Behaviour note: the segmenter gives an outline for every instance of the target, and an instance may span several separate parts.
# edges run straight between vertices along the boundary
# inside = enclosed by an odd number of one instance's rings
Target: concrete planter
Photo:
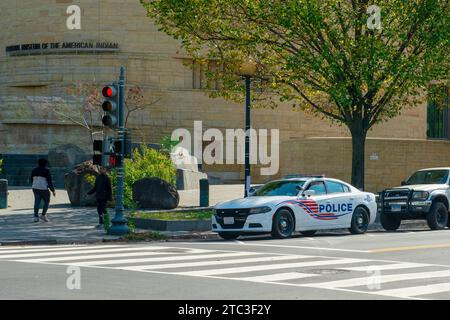
[[[207,231],[211,230],[211,220],[162,220],[154,219],[132,218],[128,218],[129,221],[133,222],[136,228],[143,229],[148,229],[160,231]]]

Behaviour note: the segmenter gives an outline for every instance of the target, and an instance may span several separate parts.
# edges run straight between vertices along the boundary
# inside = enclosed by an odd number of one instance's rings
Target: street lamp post
[[[251,180],[250,155],[250,139],[251,117],[250,107],[251,105],[251,78],[256,72],[256,66],[255,62],[248,58],[241,66],[240,70],[240,74],[245,78],[246,96],[246,101],[245,124],[245,184],[244,197],[248,197],[250,188]]]

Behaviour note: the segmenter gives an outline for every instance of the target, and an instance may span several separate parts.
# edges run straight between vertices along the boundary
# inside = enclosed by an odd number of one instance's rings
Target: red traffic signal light
[[[102,89],[102,93],[103,97],[108,98],[112,98],[116,96],[117,95],[117,91],[115,87],[113,86],[107,86]]]
[[[115,155],[110,155],[109,160],[109,166],[112,167],[116,167],[117,161],[117,159]]]

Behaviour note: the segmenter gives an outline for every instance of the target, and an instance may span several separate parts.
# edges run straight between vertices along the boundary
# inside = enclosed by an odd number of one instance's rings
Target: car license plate
[[[233,224],[234,224],[234,217],[224,217],[224,224],[228,225]]]
[[[401,210],[401,205],[391,205],[391,211],[394,212],[400,212]]]

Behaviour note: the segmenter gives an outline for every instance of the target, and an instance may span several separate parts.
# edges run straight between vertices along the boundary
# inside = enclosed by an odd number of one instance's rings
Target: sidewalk
[[[4,245],[13,244],[58,244],[81,243],[99,242],[118,239],[120,237],[107,235],[104,231],[95,229],[98,219],[96,208],[89,208],[71,207],[65,190],[57,190],[57,197],[52,197],[48,213],[50,222],[46,223],[41,221],[37,223],[33,223],[33,195],[30,189],[18,188],[10,188],[8,201],[9,208],[0,210],[0,244]],[[212,206],[221,201],[242,197],[243,185],[219,185],[210,187],[210,205]],[[160,232],[172,240],[187,240],[218,239],[217,233],[207,232]],[[198,207],[199,195],[199,190],[190,190],[188,191],[180,191],[180,208],[187,208]],[[427,229],[426,221],[403,221],[400,230]],[[369,230],[376,231],[384,231],[379,223],[370,226]],[[111,218],[114,216],[114,210],[110,209]],[[151,230],[135,230],[139,232],[147,232]]]
[[[48,215],[50,222],[46,223],[41,221],[37,223],[33,223],[33,208],[34,198],[32,192],[29,188],[17,187],[9,187],[8,208],[0,210],[0,244],[22,244],[31,243],[36,244],[40,243],[44,244],[92,242],[100,242],[104,240],[114,240],[120,237],[106,235],[104,231],[95,229],[98,219],[96,208],[71,207],[66,190],[56,190],[56,197],[51,196],[51,200]],[[210,206],[222,201],[242,197],[244,185],[216,185],[210,187]],[[179,192],[180,196],[179,209],[199,207],[199,190],[188,190]],[[175,233],[163,233],[171,238],[200,239],[217,236],[211,232],[201,233],[177,232]],[[110,209],[111,219],[114,215],[114,209]]]

